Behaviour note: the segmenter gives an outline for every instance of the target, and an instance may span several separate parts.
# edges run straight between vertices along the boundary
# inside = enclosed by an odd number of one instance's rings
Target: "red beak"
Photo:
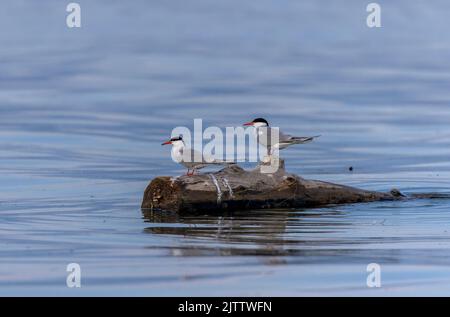
[[[248,123],[244,123],[243,126],[253,126],[253,122],[246,122]]]
[[[160,145],[165,145],[172,144],[172,142],[171,141],[167,141],[163,143]]]

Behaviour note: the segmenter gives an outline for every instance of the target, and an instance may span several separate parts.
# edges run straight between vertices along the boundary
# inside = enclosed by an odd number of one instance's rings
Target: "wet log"
[[[306,180],[299,176],[285,172],[284,162],[280,160],[280,168],[274,173],[261,173],[261,165],[253,170],[247,171],[236,165],[230,165],[217,172],[201,174],[190,176],[182,176],[174,178],[165,176],[156,177],[146,188],[141,207],[144,209],[163,210],[181,212],[218,212],[248,209],[275,208],[292,208],[320,206],[334,204],[343,204],[402,199],[403,195],[394,189],[389,193],[384,193],[364,190],[317,180]]]

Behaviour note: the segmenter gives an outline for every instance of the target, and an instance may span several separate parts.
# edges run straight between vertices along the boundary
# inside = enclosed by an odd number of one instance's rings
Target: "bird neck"
[[[261,133],[263,133],[265,127],[266,128],[268,127],[264,125],[265,126],[255,126],[254,133],[254,134],[258,136]]]
[[[183,150],[185,146],[183,141],[176,141],[178,142],[173,142],[171,151],[173,156],[178,156],[183,154]]]

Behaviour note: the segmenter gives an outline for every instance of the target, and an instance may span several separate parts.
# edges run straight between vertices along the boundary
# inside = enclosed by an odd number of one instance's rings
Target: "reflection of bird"
[[[251,126],[255,127],[256,136],[257,136],[258,143],[266,147],[268,151],[269,155],[272,154],[272,150],[276,148],[280,150],[288,147],[295,144],[301,144],[308,143],[312,141],[316,138],[320,137],[320,135],[316,136],[306,137],[299,137],[288,135],[283,133],[278,129],[271,128],[266,120],[262,118],[257,118],[252,121],[244,124],[244,126]],[[272,145],[272,138],[278,134],[278,142]]]
[[[181,135],[180,136],[171,138],[170,140],[161,144],[164,145],[171,144],[172,146],[171,154],[173,159],[187,168],[188,170],[186,175],[190,176],[194,175],[195,171],[203,168],[209,165],[222,165],[235,164],[232,162],[227,162],[204,156],[199,152],[193,149],[187,148],[186,147]]]

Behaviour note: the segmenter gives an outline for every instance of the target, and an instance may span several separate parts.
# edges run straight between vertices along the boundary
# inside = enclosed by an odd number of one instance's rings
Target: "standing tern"
[[[225,165],[236,164],[233,162],[223,161],[208,157],[203,156],[200,152],[190,148],[186,147],[182,137],[180,134],[180,136],[171,138],[171,139],[161,144],[166,145],[171,144],[172,146],[171,153],[174,160],[179,163],[186,167],[188,170],[186,175],[190,176],[194,175],[195,171],[203,168],[210,165]]]
[[[295,144],[301,144],[308,143],[312,141],[316,138],[320,137],[320,135],[308,137],[298,137],[282,133],[279,129],[275,129],[270,127],[268,121],[262,118],[257,118],[252,121],[245,123],[244,126],[251,126],[255,127],[255,133],[259,144],[263,145],[267,148],[269,157],[272,153],[273,149],[277,149],[281,150]],[[278,133],[278,142],[272,145],[272,135],[276,136]]]

